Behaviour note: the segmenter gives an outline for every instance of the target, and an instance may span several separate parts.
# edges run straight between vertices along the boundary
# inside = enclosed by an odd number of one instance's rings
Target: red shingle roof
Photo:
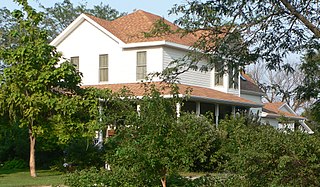
[[[194,35],[190,34],[183,36],[183,38],[181,34],[171,34],[163,36],[151,37],[145,37],[143,32],[150,32],[153,27],[153,24],[158,20],[163,19],[159,16],[140,10],[139,10],[127,15],[111,21],[104,20],[91,15],[85,14],[90,18],[125,43],[149,42],[154,41],[166,41],[184,45],[190,46],[198,39]],[[172,30],[177,30],[179,27],[170,22],[164,19],[164,21],[167,25],[169,25]]]
[[[179,93],[184,95],[185,94],[187,90],[191,89],[190,98],[195,97],[199,99],[211,100],[213,102],[218,103],[222,103],[237,104],[241,106],[261,106],[261,105],[243,98],[230,94],[218,91],[213,89],[200,87],[196,86],[191,86],[182,84],[178,84],[179,89]],[[94,85],[82,86],[85,87],[94,87],[100,89],[109,89],[113,91],[113,92],[117,92],[124,88],[124,87],[128,89],[136,96],[142,96],[145,94],[145,90],[142,84],[140,83],[124,83],[122,84],[110,84],[98,85]],[[170,89],[169,88],[165,89],[161,92],[164,95],[169,95],[170,93]],[[165,85],[159,82],[154,82],[155,86],[158,88]]]
[[[274,103],[265,103],[265,105],[263,107],[263,111],[269,113],[268,116],[269,114],[271,115],[281,117],[279,116],[284,116],[290,118],[304,119],[304,117],[299,116],[295,114],[287,112],[280,110],[281,106],[282,106],[286,103],[284,102],[276,102]]]

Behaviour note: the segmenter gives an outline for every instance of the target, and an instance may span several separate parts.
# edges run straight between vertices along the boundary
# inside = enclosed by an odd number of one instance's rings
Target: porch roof
[[[226,93],[212,89],[196,86],[181,84],[176,84],[179,88],[179,94],[183,96],[188,96],[189,94],[191,100],[196,100],[204,102],[224,104],[252,107],[262,107],[262,105],[240,97],[235,95]],[[100,89],[109,89],[113,92],[117,92],[124,88],[125,88],[131,91],[133,95],[138,96],[143,96],[147,93],[143,83],[124,83],[120,84],[111,84],[91,85],[87,85],[82,87],[92,87]],[[165,96],[172,95],[171,91],[167,83],[155,82],[146,84],[154,84],[156,88],[160,90],[161,94]]]
[[[281,110],[281,106],[282,107],[287,103],[283,102],[276,102],[274,103],[265,103],[262,110],[267,113],[266,117],[275,118],[277,118],[283,116],[288,118],[297,120],[301,120],[305,119],[305,118],[298,115],[297,114],[288,112]]]

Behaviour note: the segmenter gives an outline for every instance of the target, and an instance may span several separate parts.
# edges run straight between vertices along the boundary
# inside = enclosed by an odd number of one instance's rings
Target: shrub
[[[75,171],[74,173],[69,173],[64,176],[64,181],[67,186],[72,187],[95,187],[110,186],[110,179],[109,175],[110,171],[109,171],[102,169],[99,170],[94,167],[92,167],[92,168],[79,171]]]
[[[223,147],[219,150],[219,154],[225,156],[226,162],[221,166],[225,171],[233,173],[238,176],[228,180],[239,184],[243,184],[251,186],[303,186],[307,184],[310,186],[319,186],[320,172],[320,142],[318,137],[309,135],[301,132],[296,132],[284,133],[266,125],[254,125],[246,122],[244,118],[228,119],[221,122],[220,128],[224,133]]]
[[[25,161],[21,159],[12,159],[14,160],[6,161],[4,164],[2,168],[3,169],[22,169],[27,168],[27,165]]]

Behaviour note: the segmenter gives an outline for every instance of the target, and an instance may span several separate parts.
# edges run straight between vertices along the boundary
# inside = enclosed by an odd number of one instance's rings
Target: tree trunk
[[[29,132],[30,148],[30,158],[29,162],[30,172],[30,176],[32,177],[36,177],[36,173],[35,160],[35,147],[36,139],[33,135],[32,132],[32,126],[29,126]]]
[[[165,176],[161,179],[162,187],[166,187],[166,176]]]

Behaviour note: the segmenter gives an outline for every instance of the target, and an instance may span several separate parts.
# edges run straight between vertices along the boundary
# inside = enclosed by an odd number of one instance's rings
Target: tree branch
[[[285,7],[289,10],[291,14],[300,20],[317,38],[320,38],[320,30],[314,25],[305,17],[300,13],[292,6],[288,0],[280,0]]]

